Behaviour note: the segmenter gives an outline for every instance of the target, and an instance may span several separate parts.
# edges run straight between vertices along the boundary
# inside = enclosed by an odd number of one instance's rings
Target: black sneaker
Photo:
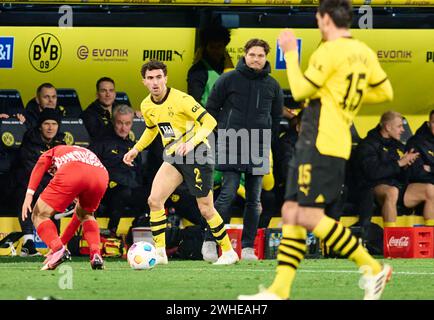
[[[104,261],[100,254],[94,254],[93,258],[90,263],[93,270],[100,270],[104,269]]]
[[[35,246],[34,241],[30,240],[27,240],[22,246],[20,256],[23,257],[27,257],[40,256],[41,254],[36,250]]]

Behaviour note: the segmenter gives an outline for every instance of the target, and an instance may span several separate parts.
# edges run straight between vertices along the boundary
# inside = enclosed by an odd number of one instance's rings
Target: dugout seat
[[[21,96],[18,90],[12,89],[0,89],[0,113],[3,113],[7,114],[12,117],[16,114],[23,114],[24,112],[24,107]]]
[[[90,143],[90,138],[82,119],[80,118],[63,118],[61,124],[60,131],[65,133],[65,140],[68,145],[76,145],[84,147],[88,147]]]
[[[135,117],[133,120],[132,131],[131,129],[130,135],[130,139],[134,141],[138,141],[143,133],[146,127],[145,123],[143,118],[139,118]]]
[[[358,144],[361,140],[361,139],[356,128],[354,124],[352,124],[350,128],[352,140],[352,149],[354,149]]]
[[[128,96],[125,92],[116,92],[116,96],[115,100],[116,104],[125,104],[131,107],[131,103]]]
[[[13,118],[7,119],[1,119],[0,124],[0,130],[1,142],[4,148],[9,149],[18,149],[21,144],[24,134],[27,129],[25,125],[19,121]]]
[[[402,143],[406,144],[406,143],[408,140],[413,134],[409,124],[406,118],[404,116],[403,121],[403,123],[404,131],[402,135],[401,134],[401,139],[400,139]]]
[[[57,91],[57,104],[62,112],[64,117],[71,118],[78,118],[82,111],[81,103],[80,103],[78,95],[75,89],[67,88],[58,88]]]

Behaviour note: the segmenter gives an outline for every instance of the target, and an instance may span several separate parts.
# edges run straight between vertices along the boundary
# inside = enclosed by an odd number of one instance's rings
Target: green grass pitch
[[[54,271],[39,271],[43,257],[32,258],[0,257],[0,299],[25,299],[29,296],[36,298],[51,296],[57,299],[73,300],[77,299],[84,300],[88,299],[107,300],[113,299],[130,300],[235,300],[238,294],[252,294],[256,292],[259,284],[269,285],[273,279],[276,261],[272,260],[249,262],[243,261],[233,266],[214,266],[202,261],[170,261],[168,265],[160,265],[151,270],[136,271],[131,269],[124,259],[106,258],[106,270],[91,270],[88,259],[74,256],[72,261],[64,264]],[[355,300],[362,299],[363,293],[358,284],[360,274],[352,262],[342,259],[308,259],[303,261],[296,278],[291,298],[297,300]],[[394,259],[386,261],[394,267],[394,274],[383,295],[384,300],[434,300],[434,259]]]

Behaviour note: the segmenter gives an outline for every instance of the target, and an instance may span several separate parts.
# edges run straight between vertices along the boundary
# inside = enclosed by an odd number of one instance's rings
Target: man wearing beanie
[[[39,157],[42,153],[60,144],[66,144],[64,140],[64,134],[59,131],[61,120],[61,115],[56,109],[46,108],[41,111],[38,119],[37,126],[28,130],[24,135],[22,143],[20,147],[18,158],[15,169],[15,174],[17,203],[22,203],[25,195],[27,186],[31,172]],[[33,225],[30,216],[24,221],[19,219],[24,236],[21,252],[21,256],[34,256],[39,254],[34,245]],[[37,199],[39,194],[48,184],[52,177],[49,173],[45,174],[39,187],[36,193],[35,199]]]

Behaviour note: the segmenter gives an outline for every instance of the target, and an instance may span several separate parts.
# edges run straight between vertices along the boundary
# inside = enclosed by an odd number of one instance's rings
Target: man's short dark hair
[[[351,26],[353,14],[352,9],[352,5],[350,0],[320,0],[319,3],[318,11],[322,17],[327,13],[331,18],[336,26],[336,27],[341,28],[348,28]]]
[[[142,66],[141,71],[142,78],[144,79],[146,74],[146,71],[157,70],[161,69],[163,72],[165,77],[166,75],[167,77],[167,67],[163,62],[156,60],[150,60]]]
[[[270,52],[270,48],[269,44],[265,41],[260,39],[255,39],[252,39],[247,42],[244,47],[244,52],[247,53],[250,49],[251,48],[256,46],[263,47],[264,50],[266,55]]]
[[[99,91],[99,89],[100,83],[105,82],[111,82],[115,87],[115,83],[114,80],[108,77],[103,77],[99,79],[96,84],[96,90]]]
[[[43,88],[52,88],[57,89],[50,83],[44,83],[39,86],[38,87],[36,93],[37,96],[39,96]]]
[[[431,120],[431,119],[434,114],[434,110],[431,110],[430,114],[429,115],[429,120]]]
[[[199,35],[200,44],[202,47],[206,47],[209,42],[223,42],[226,46],[230,41],[230,31],[226,28],[222,26],[216,25],[211,25],[200,30]]]

